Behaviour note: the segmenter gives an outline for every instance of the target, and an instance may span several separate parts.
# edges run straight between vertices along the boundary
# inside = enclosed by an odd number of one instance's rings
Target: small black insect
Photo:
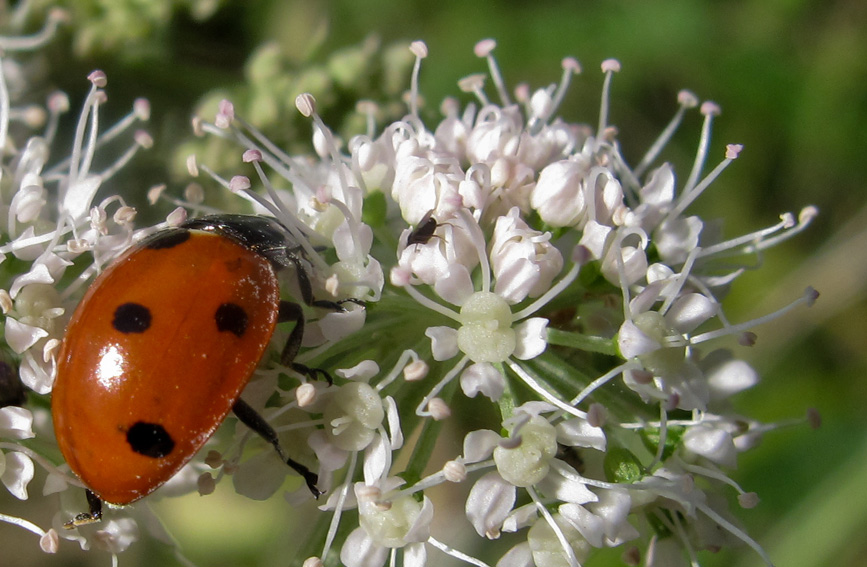
[[[426,244],[430,239],[435,237],[434,233],[437,227],[441,226],[432,215],[433,210],[429,210],[421,219],[414,230],[407,236],[406,245],[408,247],[414,244]]]

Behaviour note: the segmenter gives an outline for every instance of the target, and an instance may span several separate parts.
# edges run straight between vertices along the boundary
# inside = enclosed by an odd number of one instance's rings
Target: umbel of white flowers
[[[374,105],[359,105],[370,117],[370,131],[343,144],[319,118],[312,95],[298,96],[297,109],[312,120],[314,156],[288,156],[222,102],[214,122],[195,119],[197,134],[236,140],[262,191],[246,175],[223,179],[192,156],[187,162],[192,175],[204,174],[239,196],[239,210],[275,216],[298,237],[317,297],[364,300],[369,308],[310,314],[299,363],[332,366],[335,383],[315,382],[267,357],[244,394],[288,444],[303,439],[318,461],[324,528],[304,567],[322,565],[336,552],[346,567],[379,567],[401,555],[404,565],[423,566],[432,551],[472,565],[489,565],[439,538],[434,519],[456,515],[426,494],[431,487],[470,482],[463,517],[480,539],[509,538],[513,545],[497,562],[498,567],[581,565],[596,548],[621,546],[628,565],[697,565],[697,551],[745,541],[770,565],[764,550],[738,526],[727,507],[724,493],[732,489],[745,509],[758,502],[726,473],[765,432],[785,424],[763,424],[733,412],[730,397],[758,383],[755,371],[726,348],[702,352],[699,347],[732,335],[745,347],[756,340],[751,328],[817,296],[813,290],[775,314],[737,325],[727,321],[717,298],[749,265],[747,260],[805,228],[817,212],[811,207],[751,234],[724,241],[687,209],[736,158],[742,147],[729,144],[722,162],[704,175],[716,104],[700,104],[704,124],[694,165],[683,183],[676,183],[673,166],[656,160],[688,110],[700,105],[693,94],[681,92],[674,119],[635,167],[626,164],[608,117],[608,92],[619,63],[605,60],[601,110],[596,129],[555,116],[580,65],[567,57],[559,83],[533,91],[523,84],[510,95],[492,55],[492,39],[477,43],[476,54],[487,61],[499,102],[489,100],[482,76],[467,77],[459,85],[477,99],[463,107],[451,98],[442,104],[443,119],[431,130],[422,121],[417,79],[427,47],[416,41],[408,116],[375,132]],[[49,393],[64,322],[93,273],[144,235],[214,208],[192,186],[180,200],[159,186],[148,193],[153,202],[168,201],[179,207],[157,226],[133,229],[134,212],[116,195],[93,204],[98,190],[149,139],[144,133],[105,171],[93,171],[94,155],[111,149],[136,120],[147,118],[147,105],[138,101],[130,118],[100,134],[96,111],[105,98],[106,76],[95,71],[69,157],[46,169],[51,136],[34,136],[2,160],[8,214],[0,251],[27,266],[0,283],[6,343],[16,355],[24,385],[37,394]],[[55,552],[62,537],[118,554],[139,537],[138,525],[158,526],[142,505],[108,511],[103,525],[56,529],[81,508],[81,483],[27,443],[34,437],[51,444],[45,407],[0,408],[0,478],[16,497],[26,499],[36,465],[49,473],[42,493],[62,496],[52,529],[0,513],[0,519],[38,534],[44,551]],[[154,496],[197,490],[206,495],[227,475],[239,493],[262,500],[284,490],[287,469],[242,426],[221,451],[219,439]],[[498,418],[464,434],[462,451],[442,459],[423,432],[410,459],[396,459],[405,446],[404,431],[428,431],[430,423],[450,418],[457,392],[489,400]],[[18,116],[0,88],[0,134]],[[63,275],[75,258],[93,260],[71,283]],[[54,97],[47,104],[50,126],[64,105]],[[363,213],[379,202],[385,213],[369,221]],[[311,498],[304,488],[287,495],[292,502]],[[371,340],[388,329],[388,350]],[[46,183],[55,183],[59,199],[48,198]]]
[[[553,117],[579,64],[565,58],[561,83],[533,92],[519,86],[512,103],[491,54],[492,40],[478,43],[476,53],[487,59],[501,104],[491,103],[482,88],[483,76],[468,77],[460,86],[478,98],[462,111],[453,99],[442,104],[445,117],[431,132],[420,119],[416,79],[427,48],[419,41],[410,47],[417,57],[407,118],[348,141],[348,156],[317,114],[314,97],[302,94],[296,101],[299,111],[313,120],[317,160],[282,154],[224,101],[213,124],[195,121],[198,132],[237,140],[270,197],[259,196],[246,176],[225,180],[206,170],[223,185],[337,251],[338,261],[320,272],[323,287],[336,298],[354,294],[384,306],[404,292],[415,301],[421,321],[435,316],[446,324],[417,326],[431,341],[427,358],[407,349],[380,381],[378,364],[368,359],[342,375],[349,383],[320,392],[326,427],[308,436],[325,474],[340,479],[322,509],[334,511],[322,551],[305,565],[318,565],[332,550],[344,510],[358,508],[359,525],[341,545],[340,559],[350,567],[379,567],[401,549],[405,564],[422,565],[430,546],[468,563],[485,565],[431,535],[434,505],[424,492],[433,485],[476,478],[465,505],[467,519],[481,537],[498,539],[504,531],[523,535],[497,566],[580,564],[597,547],[624,545],[627,559],[641,556],[640,542],[648,565],[674,564],[671,549],[695,562],[695,549],[722,547],[730,539],[746,541],[770,564],[765,552],[731,519],[719,492],[734,488],[744,508],[758,503],[723,472],[765,432],[783,424],[761,424],[732,413],[727,398],[757,383],[756,372],[725,349],[702,354],[696,346],[729,335],[750,346],[756,338],[749,329],[817,296],[813,290],[775,314],[741,324],[728,323],[713,292],[727,288],[747,266],[722,271],[720,259],[748,258],[803,230],[817,213],[811,206],[775,225],[731,240],[718,240],[701,219],[685,211],[737,156],[742,146],[728,145],[724,160],[703,177],[712,120],[720,109],[710,101],[700,105],[705,122],[694,166],[679,192],[671,164],[651,168],[687,110],[699,105],[692,93],[680,92],[676,115],[636,168],[626,166],[607,118],[609,83],[620,64],[606,60],[602,107],[597,132]],[[393,467],[393,453],[404,447],[402,429],[414,429],[419,420],[449,418],[450,403],[439,395],[457,380],[466,396],[484,395],[504,409],[501,422],[465,435],[464,451],[429,476],[408,484]],[[404,223],[391,259],[373,254],[375,227],[361,223],[363,202],[384,195],[400,212],[383,223],[390,231]],[[564,361],[569,349],[599,352],[620,359],[594,377],[573,371]],[[616,378],[632,391],[633,414],[595,399]],[[550,317],[580,297],[594,308],[552,328]],[[621,296],[603,307],[579,276],[589,271],[602,286],[599,297]],[[400,392],[421,387],[427,392],[413,408],[401,403]],[[291,185],[291,194],[276,189],[263,164]],[[537,399],[515,406],[516,381]],[[437,371],[438,380],[426,388],[420,381]],[[358,457],[363,455],[363,480],[357,480]],[[383,285],[381,266],[389,267],[389,285]],[[401,370],[408,385],[393,389]],[[521,490],[531,503],[515,507]],[[364,104],[371,126],[376,107]],[[328,266],[318,255],[310,263]],[[595,317],[608,324],[594,329]]]

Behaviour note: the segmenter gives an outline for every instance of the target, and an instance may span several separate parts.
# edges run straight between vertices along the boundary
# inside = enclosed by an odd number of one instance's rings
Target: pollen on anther
[[[688,90],[683,90],[679,91],[677,99],[679,104],[687,108],[693,108],[699,105],[699,99],[695,94]]]
[[[244,152],[242,156],[242,161],[245,163],[258,162],[262,161],[262,155],[261,151],[254,149],[249,149]]]
[[[200,475],[197,480],[197,486],[198,492],[200,496],[204,496],[212,494],[215,490],[216,486],[216,481],[210,473],[205,472]]]
[[[194,204],[198,204],[203,202],[205,197],[204,188],[199,184],[194,182],[187,185],[184,190],[184,198],[189,202]]]
[[[743,144],[728,144],[726,147],[726,153],[725,155],[726,159],[736,159],[743,148]]]
[[[463,78],[458,81],[458,87],[464,92],[473,92],[483,88],[486,77],[484,74],[474,74]]]
[[[742,508],[749,509],[754,508],[759,502],[759,496],[754,492],[749,492],[738,495],[738,500],[739,504]]]
[[[412,53],[417,57],[422,59],[428,57],[428,50],[427,46],[425,42],[420,40],[416,40],[411,43],[409,48]]]
[[[158,184],[148,189],[147,194],[147,199],[150,205],[154,205],[158,201],[160,196],[167,188],[167,184]]]
[[[423,379],[428,374],[429,368],[428,364],[422,360],[417,360],[407,365],[403,371],[405,381],[417,381]]]
[[[451,410],[443,399],[434,397],[428,404],[428,410],[435,421],[440,421],[446,419],[451,416]]]
[[[496,46],[496,40],[489,38],[488,39],[484,39],[476,43],[474,47],[474,54],[478,57],[483,58],[488,56],[493,50]]]
[[[221,129],[227,129],[231,124],[235,117],[234,108],[233,104],[228,99],[222,99],[219,104],[217,116],[216,114],[214,125]]]
[[[137,98],[133,104],[133,111],[138,119],[144,121],[148,121],[150,117],[151,108],[148,99],[144,98]]]
[[[298,111],[305,117],[310,117],[315,112],[316,108],[315,98],[310,93],[302,93],[297,96],[295,100],[295,105]]]
[[[186,165],[187,171],[191,177],[198,177],[199,171],[197,164],[197,159],[195,154],[190,154],[186,159]]]
[[[701,104],[700,110],[701,114],[706,116],[710,115],[717,116],[721,113],[721,107],[716,103],[712,101],[706,101]]]
[[[454,483],[460,483],[467,479],[467,472],[466,467],[463,463],[453,460],[445,463],[442,470],[444,478],[448,481]]]
[[[148,149],[152,147],[154,142],[152,136],[147,132],[143,130],[139,130],[134,133],[134,139],[137,144],[143,148]]]
[[[50,111],[60,113],[65,112],[69,110],[69,99],[65,92],[58,91],[53,93],[49,96],[47,105]]]
[[[249,190],[251,187],[251,183],[249,179],[245,176],[233,176],[229,183],[229,189],[234,193],[238,193]]]
[[[582,70],[581,66],[579,62],[576,58],[572,57],[566,57],[561,61],[561,65],[563,69],[568,70],[575,74],[580,74]]]
[[[90,82],[95,86],[99,88],[104,88],[107,84],[107,76],[103,71],[99,70],[94,70],[87,77]]]
[[[315,387],[309,383],[300,384],[296,389],[296,399],[298,406],[302,408],[312,405],[317,398],[317,393]]]
[[[616,59],[605,59],[601,64],[601,68],[604,73],[613,72],[618,72],[621,70],[621,66],[620,62]]]

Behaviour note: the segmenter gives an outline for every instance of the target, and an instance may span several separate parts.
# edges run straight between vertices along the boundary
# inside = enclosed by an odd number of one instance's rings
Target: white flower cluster
[[[400,550],[405,565],[425,565],[429,546],[472,565],[488,565],[436,539],[430,528],[436,513],[424,490],[441,483],[473,481],[465,506],[466,519],[481,538],[496,539],[508,531],[517,543],[497,562],[498,567],[580,566],[595,548],[621,546],[629,564],[666,565],[697,563],[697,550],[716,549],[738,539],[752,546],[769,565],[765,552],[733,520],[720,493],[733,488],[744,508],[758,501],[727,476],[741,453],[772,428],[732,413],[729,397],[758,383],[754,369],[725,349],[703,352],[698,345],[729,335],[748,347],[756,338],[749,329],[817,296],[812,289],[776,314],[741,324],[730,324],[716,299],[747,267],[747,259],[804,229],[817,212],[810,206],[768,228],[725,241],[687,210],[743,149],[729,144],[723,160],[703,177],[712,120],[720,111],[711,101],[700,105],[704,126],[694,166],[679,189],[671,164],[653,165],[688,109],[699,106],[695,95],[681,91],[674,119],[636,167],[628,166],[619,151],[616,129],[608,124],[608,89],[619,64],[612,59],[602,63],[605,80],[597,130],[553,117],[580,65],[573,58],[564,59],[561,83],[532,92],[523,84],[511,99],[492,56],[493,40],[477,43],[476,54],[487,60],[500,102],[491,103],[483,88],[484,76],[471,76],[459,84],[478,99],[461,110],[454,99],[443,103],[444,119],[432,130],[420,120],[416,84],[426,45],[412,43],[416,60],[407,118],[348,141],[348,155],[318,116],[311,95],[298,97],[298,110],[313,119],[317,161],[284,155],[223,105],[214,125],[196,123],[201,131],[234,138],[254,154],[258,172],[273,201],[268,208],[287,222],[299,222],[313,241],[330,240],[340,260],[319,274],[335,298],[355,294],[371,302],[364,335],[381,333],[391,354],[353,342],[381,363],[406,349],[390,374],[374,387],[367,384],[380,368],[368,359],[345,375],[348,382],[321,390],[321,400],[305,409],[322,416],[324,427],[308,436],[331,492],[323,510],[334,511],[323,550],[304,565],[322,565],[334,544],[344,510],[358,508],[359,525],[342,544],[340,558],[347,567],[381,567]],[[463,453],[440,465],[429,463],[430,452],[415,451],[409,466],[395,470],[391,453],[404,447],[401,429],[450,418],[455,380],[467,397],[484,396],[499,407],[502,421],[466,434]],[[264,162],[293,187],[288,197],[274,189],[258,163]],[[386,215],[368,225],[361,221],[366,204],[385,201]],[[242,194],[261,203],[244,177]],[[423,466],[441,467],[435,474],[418,478]],[[358,480],[357,455],[363,455],[363,477]],[[389,267],[389,285],[383,285],[382,266]],[[405,386],[392,386],[402,369]]]
[[[727,349],[703,351],[703,343],[733,335],[743,347],[755,342],[751,327],[818,296],[812,288],[782,311],[741,325],[728,322],[717,299],[759,252],[803,230],[817,213],[811,206],[755,233],[724,241],[687,209],[737,156],[742,147],[730,144],[721,163],[704,175],[711,123],[720,110],[711,102],[699,106],[705,124],[693,168],[679,185],[671,165],[656,161],[688,110],[700,105],[693,94],[681,92],[675,117],[636,167],[626,164],[608,117],[608,91],[619,63],[605,60],[601,111],[596,129],[555,117],[580,64],[564,58],[560,83],[534,91],[524,84],[509,94],[493,57],[494,41],[478,42],[475,53],[487,61],[499,102],[489,100],[481,74],[463,79],[459,86],[477,99],[462,108],[451,98],[442,105],[444,118],[432,129],[421,120],[417,84],[426,45],[415,41],[410,112],[404,119],[342,143],[321,121],[312,95],[299,95],[295,105],[313,122],[315,157],[285,155],[223,102],[213,123],[195,120],[195,132],[238,141],[265,194],[246,176],[223,179],[192,156],[187,165],[192,176],[203,172],[250,203],[255,213],[273,215],[298,237],[318,300],[353,300],[307,324],[300,363],[332,372],[336,382],[314,381],[274,362],[258,370],[243,399],[261,410],[291,454],[305,449],[318,460],[325,539],[309,546],[305,567],[323,566],[336,551],[346,567],[381,567],[401,553],[403,565],[419,567],[435,550],[467,565],[490,565],[436,538],[434,520],[446,511],[425,492],[436,485],[470,483],[462,516],[479,537],[513,542],[496,567],[579,567],[597,548],[622,546],[627,565],[697,565],[697,552],[743,540],[771,565],[771,560],[731,517],[723,494],[732,489],[745,509],[758,501],[727,475],[742,453],[773,427],[733,413],[730,396],[758,383],[755,371]],[[94,152],[148,115],[146,102],[138,102],[129,118],[99,135],[96,109],[104,100],[105,75],[94,72],[69,158],[49,167],[48,147],[65,99],[57,94],[48,103],[48,132],[17,146],[6,139],[9,122],[24,114],[11,107],[4,75],[0,75],[0,146],[2,154],[4,258],[15,257],[28,267],[8,277],[0,301],[5,316],[5,342],[15,355],[24,385],[37,394],[49,394],[64,320],[90,276],[146,232],[182,221],[190,213],[215,212],[194,183],[179,201],[157,187],[149,196],[183,206],[156,227],[133,231],[133,211],[117,196],[93,204],[98,188],[150,138],[136,132],[134,146],[102,171],[94,171]],[[263,500],[282,490],[288,471],[267,446],[251,458],[244,450],[251,433],[240,427],[233,448],[193,462],[161,494],[196,486],[203,495],[227,474],[240,494]],[[25,499],[35,463],[50,472],[45,495],[82,484],[23,443],[49,420],[22,407],[0,407],[0,478],[13,495]],[[59,534],[118,553],[138,537],[137,523],[123,510],[110,512],[103,527],[46,531],[23,519],[0,516],[41,536],[43,550],[56,551]],[[464,431],[462,452],[435,463],[437,422],[455,418],[458,392],[489,403],[499,417],[483,428]],[[76,258],[93,258],[78,276],[61,278]],[[404,431],[420,432],[409,447]],[[57,186],[53,205],[45,185]],[[65,520],[78,504],[64,504]],[[310,497],[302,488],[290,500]],[[340,527],[357,517],[353,530]],[[300,385],[287,390],[287,377]]]
[[[99,109],[106,101],[106,74],[95,70],[87,78],[90,83],[69,149],[58,148],[55,138],[62,115],[70,109],[67,96],[61,92],[50,94],[44,106],[18,103],[29,98],[26,65],[5,55],[37,50],[52,38],[58,25],[67,17],[62,10],[51,11],[42,30],[31,36],[13,35],[0,37],[0,127],[0,225],[4,238],[0,246],[0,269],[3,275],[0,304],[4,316],[0,395],[0,478],[13,496],[27,501],[37,465],[49,473],[41,490],[42,496],[59,495],[65,501],[69,493],[80,493],[82,485],[65,466],[55,467],[56,453],[35,450],[53,439],[50,416],[44,403],[22,408],[25,398],[50,393],[54,379],[55,359],[67,319],[89,279],[143,234],[133,228],[136,211],[115,194],[97,200],[98,191],[140,150],[153,144],[148,132],[132,129],[149,118],[149,103],[143,99],[136,100],[130,113],[108,129],[100,128]],[[0,521],[17,525],[40,536],[40,547],[47,552],[57,552],[60,538],[75,540],[85,549],[93,546],[118,554],[137,538],[137,525],[128,518],[116,517],[86,534],[58,529],[69,514],[56,513],[52,528],[45,530],[27,520],[0,513]],[[102,147],[110,143],[125,146],[118,151]],[[81,505],[69,503],[69,512]]]

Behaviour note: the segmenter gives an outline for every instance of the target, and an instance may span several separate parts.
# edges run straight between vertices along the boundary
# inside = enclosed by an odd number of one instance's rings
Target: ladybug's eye
[[[170,454],[174,448],[175,444],[172,438],[162,425],[140,421],[132,425],[127,432],[127,441],[134,452],[153,458],[161,458]]]

